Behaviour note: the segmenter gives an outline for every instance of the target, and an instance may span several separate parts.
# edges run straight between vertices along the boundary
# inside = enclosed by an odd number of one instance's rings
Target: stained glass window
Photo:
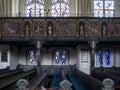
[[[66,17],[70,15],[69,1],[70,0],[52,0],[52,8],[51,12],[52,16],[56,17],[57,16],[61,16]]]
[[[111,50],[107,49],[103,49],[105,50],[99,50],[98,55],[98,61],[99,59],[98,63],[99,61],[99,66],[108,66],[112,65],[111,62]]]
[[[110,65],[110,50],[106,50],[106,65]]]
[[[62,51],[61,54],[61,60],[62,64],[66,64],[66,51]]]
[[[42,0],[26,0],[26,16],[29,17],[39,17],[44,16],[44,1]]]
[[[67,61],[67,54],[66,50],[56,50],[55,53],[55,63],[61,65],[59,64],[65,65]]]
[[[55,53],[55,63],[59,64],[60,60],[60,52],[57,50]]]
[[[34,52],[32,51],[30,51],[29,55],[30,63],[34,63],[35,59]]]
[[[103,50],[99,50],[99,57],[98,55],[99,61],[99,65],[102,66],[103,66]]]
[[[97,17],[113,17],[114,15],[114,0],[94,0],[94,16]]]

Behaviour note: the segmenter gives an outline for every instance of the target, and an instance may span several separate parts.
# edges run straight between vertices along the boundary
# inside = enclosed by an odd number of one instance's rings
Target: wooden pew
[[[0,69],[0,74],[6,72],[7,72],[11,69],[7,68],[3,68],[5,69]]]
[[[45,72],[43,73],[39,76],[37,76],[30,81],[29,87],[32,88],[30,87],[37,88],[42,81],[48,74],[49,73]]]
[[[76,70],[76,75],[78,79],[83,81],[87,86],[88,90],[101,90],[102,86],[102,82],[97,80],[93,77],[78,70]]]
[[[102,81],[103,80],[106,78],[110,78],[114,81],[116,85],[120,84],[120,77],[119,79],[120,75],[117,73],[116,75],[115,72],[111,72],[110,74],[110,71],[104,69],[102,70],[98,69],[94,69],[93,72],[93,76],[97,78]]]
[[[0,79],[4,77],[7,77],[13,75],[17,73],[21,73],[22,71],[22,69],[17,69],[13,70],[9,70],[2,73],[0,73]]]
[[[17,74],[12,75],[9,77],[2,79],[2,81],[0,81],[0,89],[2,89],[7,86],[13,83],[14,83],[20,79],[29,77],[31,75],[35,73],[36,73],[36,69],[32,69],[34,70],[30,70],[25,72],[19,73],[15,73]]]

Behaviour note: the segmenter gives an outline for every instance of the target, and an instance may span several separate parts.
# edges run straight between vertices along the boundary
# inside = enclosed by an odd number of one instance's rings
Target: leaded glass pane
[[[59,64],[60,58],[60,52],[57,50],[55,53],[55,63],[58,64]]]
[[[35,8],[35,4],[33,3],[32,3],[25,8],[27,9],[34,9]]]
[[[105,9],[114,9],[114,1],[105,1]]]
[[[106,65],[110,65],[110,57],[111,53],[110,55],[110,50],[106,50]]]
[[[112,10],[105,10],[105,16],[108,17],[113,17],[114,13],[114,11]]]
[[[44,1],[43,0],[39,0],[40,3],[44,4]]]
[[[31,50],[29,55],[30,63],[34,63],[35,57],[34,56],[34,52],[32,51]]]
[[[33,0],[26,0],[26,4],[28,4]]]
[[[64,3],[61,3],[61,15],[64,16],[69,16],[69,6]]]
[[[113,17],[114,13],[114,0],[94,0],[94,16],[97,17],[104,17],[102,16],[109,17]]]
[[[94,1],[94,9],[103,9],[103,1]]]
[[[65,3],[69,3],[69,0],[64,0]]]
[[[61,56],[61,60],[62,64],[66,64],[66,51],[62,51],[61,53],[62,55]]]
[[[44,6],[42,4],[38,3],[36,3],[36,16],[39,17],[44,16]]]
[[[69,4],[69,0],[60,0],[58,3],[57,0],[52,0],[53,5],[52,6],[52,11],[51,12],[52,16],[56,16],[54,17],[59,16],[69,16],[70,15]]]
[[[52,3],[56,3],[58,1],[56,0],[52,0]]]
[[[56,4],[52,6],[52,16],[60,16],[60,3],[56,3]]]
[[[99,56],[98,54],[99,64],[101,66],[103,66],[103,50],[99,50]]]
[[[99,9],[100,10],[94,10],[94,16],[97,17],[103,17],[103,11]]]
[[[34,15],[34,10],[32,9],[28,9],[30,10],[26,10],[26,16],[29,17],[33,17]]]

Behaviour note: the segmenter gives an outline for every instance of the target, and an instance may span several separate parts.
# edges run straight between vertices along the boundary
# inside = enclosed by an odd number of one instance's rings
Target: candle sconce
[[[48,16],[50,11],[50,9],[46,9],[44,10],[46,15],[47,16]]]

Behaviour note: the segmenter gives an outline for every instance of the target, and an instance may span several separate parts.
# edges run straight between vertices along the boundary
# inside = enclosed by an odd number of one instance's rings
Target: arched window
[[[51,15],[55,17],[58,16],[64,16],[62,17],[70,16],[70,6],[69,8],[70,4],[70,1],[68,0],[52,0],[51,13]]]
[[[114,15],[114,8],[115,10],[114,3],[116,1],[112,0],[94,0],[94,16],[97,17],[113,17]]]
[[[27,63],[27,65],[37,65],[36,56],[36,50],[32,50],[28,49],[26,53],[27,57],[26,55]]]
[[[39,17],[44,16],[44,0],[26,0],[26,16],[29,17]]]
[[[98,58],[99,66],[106,66],[104,67],[108,66],[108,67],[113,65],[113,63],[111,59],[111,50],[107,49],[103,49],[99,50],[98,54]]]
[[[66,65],[68,62],[68,54],[66,50],[60,49],[59,50],[55,50],[54,55],[55,59],[54,57],[55,61],[53,62],[56,64],[62,65]]]

